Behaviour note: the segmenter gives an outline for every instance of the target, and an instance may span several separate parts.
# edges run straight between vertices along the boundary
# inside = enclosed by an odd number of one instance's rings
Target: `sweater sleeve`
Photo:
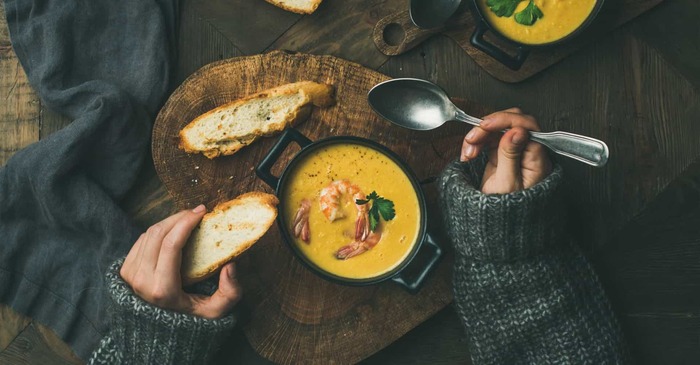
[[[456,309],[467,330],[473,364],[611,364],[628,363],[629,356],[623,341],[620,329],[599,281],[589,262],[575,246],[565,239],[562,204],[555,193],[562,180],[562,168],[556,165],[552,174],[536,185],[525,190],[503,195],[485,195],[478,190],[486,161],[481,159],[470,163],[451,163],[442,173],[439,184],[446,226],[455,249],[454,288]]]
[[[119,274],[123,259],[115,262],[110,268],[107,274],[107,283],[113,304],[109,310],[111,323],[109,332],[101,341],[89,360],[89,364],[206,364],[223,340],[226,333],[231,331],[235,323],[233,314],[217,320],[212,320],[162,309],[149,304],[136,295]]]

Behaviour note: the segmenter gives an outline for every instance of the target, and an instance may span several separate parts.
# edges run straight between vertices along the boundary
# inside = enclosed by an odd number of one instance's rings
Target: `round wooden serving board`
[[[219,202],[231,199],[247,191],[273,191],[255,176],[254,168],[275,142],[277,137],[264,138],[233,155],[210,160],[201,155],[188,155],[177,148],[178,131],[197,116],[219,105],[258,91],[290,82],[308,80],[333,84],[336,88],[337,105],[324,109],[314,109],[309,119],[297,125],[297,129],[313,140],[335,135],[350,135],[370,138],[387,146],[402,156],[420,179],[436,176],[449,160],[456,158],[466,126],[454,123],[431,132],[415,132],[396,127],[375,115],[367,104],[366,95],[370,88],[388,77],[353,63],[329,56],[316,56],[275,51],[267,54],[229,59],[205,66],[188,78],[171,96],[157,117],[153,132],[152,153],[158,175],[180,208],[191,208],[203,202],[210,209]],[[250,319],[245,325],[245,333],[252,346],[263,356],[275,362],[287,364],[305,363],[324,364],[358,362],[386,346],[451,302],[451,258],[444,260],[420,292],[413,296],[391,282],[369,287],[347,287],[330,283],[316,276],[300,264],[281,240],[276,224],[261,240],[237,260],[239,279],[243,285],[245,306],[250,310]],[[429,221],[432,231],[440,231],[435,189],[429,183],[425,188],[429,208]],[[462,102],[468,112],[483,116],[488,111]],[[288,162],[297,147],[281,157],[280,164]],[[440,244],[447,249],[449,245],[444,241]]]

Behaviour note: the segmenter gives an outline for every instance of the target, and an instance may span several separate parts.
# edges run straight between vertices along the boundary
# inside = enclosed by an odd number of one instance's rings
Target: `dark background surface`
[[[488,76],[452,41],[438,35],[405,55],[389,58],[378,52],[369,37],[373,26],[381,17],[407,7],[405,0],[326,0],[313,16],[300,16],[277,9],[260,0],[187,0],[182,3],[178,66],[180,82],[200,66],[221,59],[280,48],[316,54],[330,54],[354,61],[394,77],[420,77],[436,82],[452,95],[499,108],[518,106],[537,117],[544,130],[564,130],[604,139],[610,147],[611,159],[606,169],[594,169],[565,159],[567,202],[570,209],[570,230],[595,263],[639,364],[696,364],[700,359],[700,143],[700,96],[697,91],[700,85],[700,3],[694,0],[670,0],[586,47],[560,63],[519,84],[506,84]],[[68,121],[44,108],[31,90],[11,48],[3,16],[0,32],[0,100],[0,162],[4,162],[14,151],[63,127]],[[385,349],[364,361],[368,364],[469,363],[468,345],[463,329],[452,307],[448,307]],[[69,350],[44,327],[0,305],[0,364],[53,364],[76,363]],[[143,171],[143,181],[124,204],[144,228],[176,209],[150,166]],[[265,363],[238,332],[231,335],[233,345],[222,350],[216,363]]]

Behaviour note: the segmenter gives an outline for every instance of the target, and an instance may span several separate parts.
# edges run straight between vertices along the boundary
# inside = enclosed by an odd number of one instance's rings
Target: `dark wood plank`
[[[428,79],[444,87],[450,95],[468,98],[482,104],[491,103],[500,109],[517,106],[536,116],[544,130],[563,130],[601,138],[607,142],[611,150],[611,159],[606,168],[596,169],[562,158],[557,159],[565,166],[567,197],[571,203],[572,229],[588,249],[604,244],[611,230],[623,224],[642,209],[651,200],[700,153],[700,145],[692,141],[700,131],[695,115],[700,111],[700,96],[694,87],[651,47],[635,38],[628,30],[624,29],[607,39],[585,49],[551,68],[544,73],[520,84],[510,85],[499,82],[481,72],[476,64],[457,47],[450,45],[451,41],[442,37],[433,38],[409,53],[393,58],[379,69],[392,76],[416,77]]]
[[[266,4],[265,7],[272,6],[263,1],[227,1],[211,0],[203,1],[185,0],[182,5],[178,37],[178,65],[177,83],[172,86],[174,90],[185,78],[201,67],[212,62],[232,57],[244,55],[245,51],[241,51],[231,39],[237,39],[230,34],[222,32],[211,18],[200,14],[216,14],[227,22],[240,24],[244,21],[253,22],[257,17],[251,15],[249,7],[254,7],[258,4]],[[234,33],[240,37],[255,43],[263,42],[248,34],[256,30],[250,27],[243,29],[237,29]],[[266,16],[262,18],[268,20],[277,19],[277,16]]]
[[[438,313],[429,320],[420,325],[380,352],[360,363],[364,365],[375,365],[394,364],[417,365],[430,364],[434,365],[443,364],[462,364],[471,365],[468,340],[465,333],[463,325],[453,307],[449,306]]]
[[[131,189],[122,203],[123,208],[134,218],[136,224],[145,231],[150,226],[164,219],[177,211],[172,199],[161,182],[158,178],[153,167],[149,154],[146,164],[139,173],[138,179],[140,183]]]
[[[616,233],[605,249],[595,255],[595,263],[615,308],[621,315],[622,324],[633,350],[640,362],[647,364],[684,364],[691,360],[700,358],[700,347],[697,342],[700,336],[700,236],[700,161],[699,159],[673,182],[633,220]]]
[[[4,351],[0,352],[0,365],[32,365],[36,364],[59,365],[73,365],[82,364],[74,359],[67,359],[52,350],[46,343],[45,339],[35,325],[30,324],[16,337]]]
[[[697,23],[700,18],[700,7],[696,0],[674,0],[666,1],[649,13],[642,16],[630,26],[635,35],[649,44],[661,53],[666,60],[692,84],[696,89],[700,89],[700,37],[700,28]]]
[[[201,18],[213,26],[243,53],[248,54],[260,53],[278,38],[302,17],[301,15],[285,11],[262,0],[206,0],[198,1],[188,0],[184,3],[192,2],[190,9],[194,9]],[[322,11],[327,4],[322,4],[317,11]],[[187,15],[189,9],[182,13]]]
[[[228,345],[222,347],[212,361],[212,365],[238,365],[242,364],[251,365],[271,365],[276,364],[259,355],[251,346],[245,336],[244,332],[241,327],[246,324],[246,319],[243,315],[242,318],[235,330],[223,342]]]
[[[400,0],[362,0],[344,1],[326,1],[312,14],[304,17],[269,47],[269,49],[283,49],[318,55],[332,55],[373,68],[378,68],[388,58],[375,47],[371,38],[373,28],[376,22],[383,17],[405,7],[407,2]]]
[[[696,364],[700,356],[699,338],[700,320],[697,315],[692,316],[682,315],[651,315],[641,314],[639,315],[623,315],[622,322],[628,340],[631,344],[631,349],[637,364],[646,365],[681,365]]]

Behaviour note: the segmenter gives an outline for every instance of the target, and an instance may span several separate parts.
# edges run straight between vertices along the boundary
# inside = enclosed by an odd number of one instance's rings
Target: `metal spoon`
[[[411,20],[418,28],[429,29],[437,27],[445,23],[455,12],[458,8],[462,0],[411,0],[410,4],[409,13]]]
[[[368,101],[371,107],[381,116],[397,125],[414,130],[431,130],[439,127],[447,121],[456,120],[478,126],[482,120],[468,115],[453,104],[443,90],[435,84],[425,80],[409,78],[400,78],[386,81],[376,85],[368,92]],[[605,166],[610,153],[607,146],[603,141],[588,137],[560,131],[546,133],[530,131],[530,139],[549,148],[554,152],[597,167]]]

